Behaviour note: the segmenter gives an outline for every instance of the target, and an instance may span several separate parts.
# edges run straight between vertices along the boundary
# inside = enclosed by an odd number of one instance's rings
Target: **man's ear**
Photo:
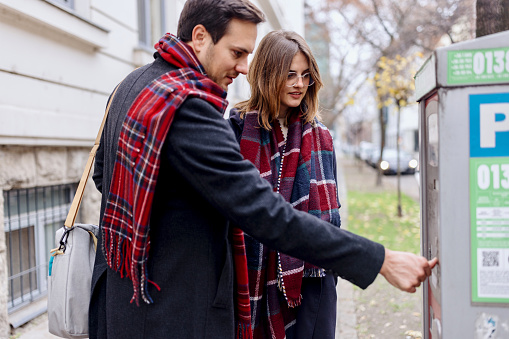
[[[192,32],[191,40],[192,46],[196,54],[198,54],[207,46],[208,40],[212,38],[211,37],[209,33],[206,29],[202,24],[200,24],[195,26]]]

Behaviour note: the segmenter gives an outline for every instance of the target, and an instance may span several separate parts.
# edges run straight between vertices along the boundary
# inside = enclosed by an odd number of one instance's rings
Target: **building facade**
[[[4,232],[0,232],[0,338],[8,337],[9,326],[18,327],[46,311],[46,281],[49,252],[55,245],[54,233],[63,224],[101,121],[108,96],[114,87],[132,70],[153,60],[154,44],[164,32],[176,33],[177,21],[186,0],[0,0],[0,81],[3,91],[0,101],[0,225],[4,225]],[[259,26],[258,40],[273,29],[292,29],[304,36],[304,0],[258,0],[253,2],[266,14],[267,22]],[[98,223],[100,196],[90,179],[78,217],[80,222]],[[228,99],[231,105],[247,97],[249,90],[244,77],[239,77],[230,88]]]

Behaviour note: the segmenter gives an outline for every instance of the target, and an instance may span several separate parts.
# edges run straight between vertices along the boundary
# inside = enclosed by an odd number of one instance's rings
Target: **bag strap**
[[[66,219],[64,225],[64,226],[68,228],[73,228],[74,224],[83,196],[84,192],[91,170],[96,154],[97,150],[99,146],[103,130],[109,111],[112,102],[116,92],[120,84],[115,88],[115,89],[107,105],[104,116],[93,147],[90,153],[83,173],[77,189],[72,203]]]

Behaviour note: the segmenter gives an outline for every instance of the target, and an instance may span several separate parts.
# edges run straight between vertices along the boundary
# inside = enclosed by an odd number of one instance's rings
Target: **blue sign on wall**
[[[470,157],[494,157],[509,156],[509,93],[499,93],[495,94],[478,94],[469,96],[470,114]]]

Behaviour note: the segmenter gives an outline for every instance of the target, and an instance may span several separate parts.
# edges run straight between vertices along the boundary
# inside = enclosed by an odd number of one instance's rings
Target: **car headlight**
[[[409,167],[414,169],[415,168],[416,168],[418,164],[417,160],[413,159],[409,162]]]
[[[388,162],[384,160],[385,161],[381,161],[380,166],[381,169],[383,170],[387,170],[389,168],[389,164]]]

